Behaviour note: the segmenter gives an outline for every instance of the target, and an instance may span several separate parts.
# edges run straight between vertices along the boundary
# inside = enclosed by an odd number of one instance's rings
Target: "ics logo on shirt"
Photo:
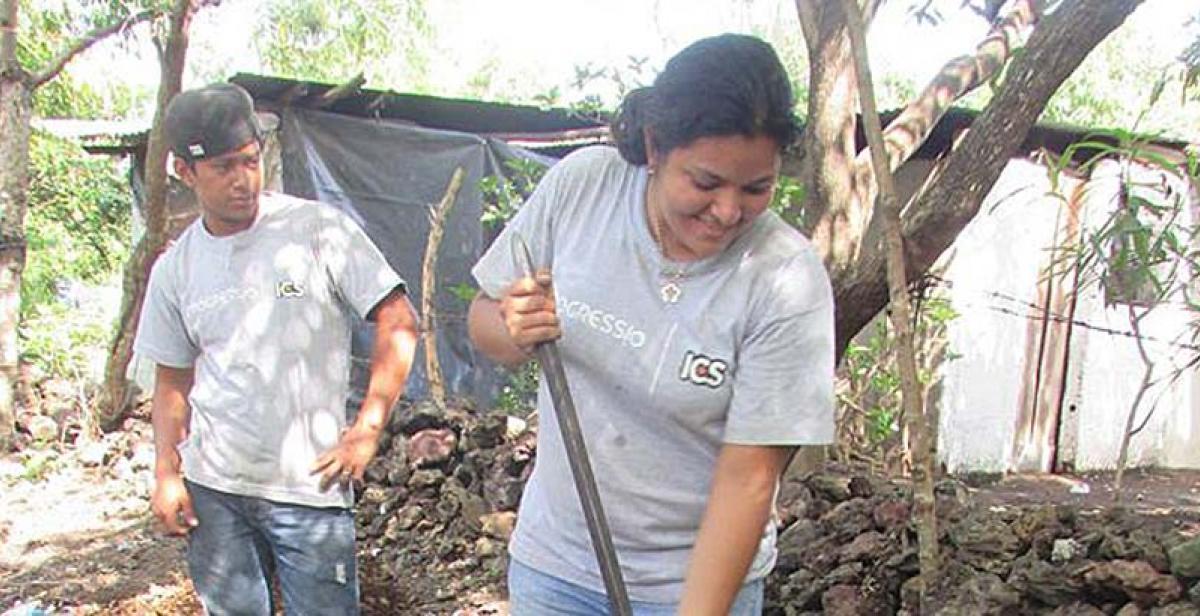
[[[680,379],[694,384],[706,386],[712,388],[718,388],[724,383],[728,367],[727,361],[711,358],[688,350],[683,360],[680,371]]]
[[[277,298],[299,298],[304,296],[304,289],[299,283],[289,280],[286,280],[277,282],[276,289]]]

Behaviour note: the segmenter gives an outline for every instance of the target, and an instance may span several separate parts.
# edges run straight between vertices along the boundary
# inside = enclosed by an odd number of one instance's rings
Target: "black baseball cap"
[[[219,156],[242,147],[252,140],[261,142],[263,131],[254,113],[253,100],[243,88],[231,83],[220,83],[182,92],[171,100],[165,113],[164,126],[165,137],[172,152],[189,163]]]

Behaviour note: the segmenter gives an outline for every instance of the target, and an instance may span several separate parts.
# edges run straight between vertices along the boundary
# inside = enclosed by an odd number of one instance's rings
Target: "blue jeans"
[[[359,597],[356,566],[354,517],[351,511],[344,508],[320,508],[276,502],[213,490],[189,481],[187,485],[199,524],[188,536],[187,559],[190,575],[207,613],[216,616],[232,615],[271,616],[274,608],[270,582],[274,574],[278,576],[285,610],[288,615],[329,615],[358,614]]]
[[[607,616],[611,613],[610,604],[605,593],[591,590],[538,571],[510,558],[508,574],[509,608],[511,616]],[[761,579],[747,584],[739,591],[729,612],[730,616],[758,616],[762,613],[764,584]],[[677,609],[677,604],[632,601],[631,605],[634,616],[675,616]]]

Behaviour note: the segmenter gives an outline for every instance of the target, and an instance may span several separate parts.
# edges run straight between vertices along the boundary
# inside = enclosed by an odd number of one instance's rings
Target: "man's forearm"
[[[156,370],[156,380],[152,403],[151,417],[154,436],[156,459],[155,476],[160,477],[166,475],[176,475],[180,473],[180,459],[177,446],[187,437],[190,420],[190,408],[187,402],[187,397],[192,384],[192,369],[181,369],[158,366]]]
[[[376,327],[374,346],[371,361],[368,388],[356,422],[359,426],[381,432],[388,420],[391,409],[400,395],[410,372],[418,338],[418,331],[415,313],[407,297],[400,293],[395,293],[383,302],[375,311]]]

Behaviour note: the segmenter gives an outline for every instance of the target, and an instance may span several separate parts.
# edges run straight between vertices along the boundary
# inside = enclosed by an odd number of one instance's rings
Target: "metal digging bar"
[[[576,410],[568,385],[559,351],[553,341],[536,344],[535,354],[546,378],[576,488],[586,520],[591,540],[601,571],[613,614],[617,616],[631,616],[632,612],[627,592],[587,452]],[[533,260],[527,244],[519,234],[513,233],[515,250],[526,275],[535,276]]]

